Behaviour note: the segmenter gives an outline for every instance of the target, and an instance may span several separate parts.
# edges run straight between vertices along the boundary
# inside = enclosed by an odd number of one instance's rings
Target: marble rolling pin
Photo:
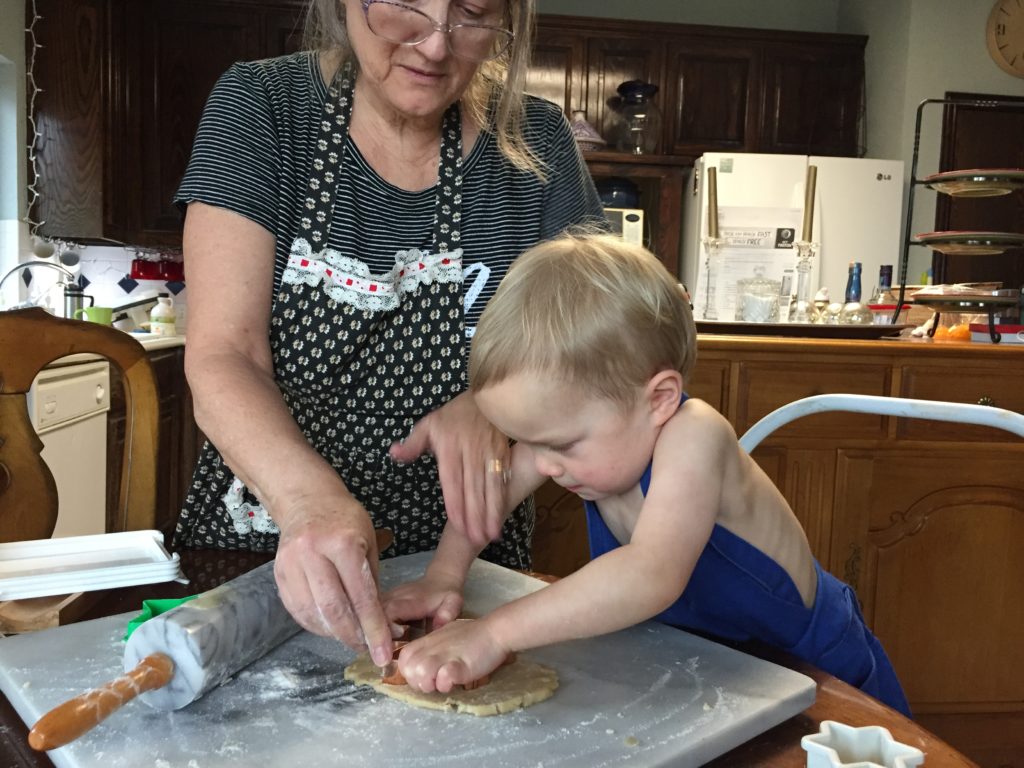
[[[45,715],[38,721],[29,734],[29,745],[38,750],[54,749],[77,738],[136,696],[158,710],[175,710],[186,706],[298,632],[300,628],[287,611],[279,598],[273,570],[274,562],[269,562],[142,624],[131,634],[124,651],[124,676],[61,705]]]
[[[188,705],[297,633],[300,629],[280,600],[271,561],[142,624],[132,633],[125,647],[123,661],[125,675],[60,705],[42,717],[29,733],[29,745],[36,750],[55,749],[77,738],[137,696],[150,706],[162,710],[176,710]],[[382,528],[374,531],[378,553],[388,548],[394,539],[391,529]]]

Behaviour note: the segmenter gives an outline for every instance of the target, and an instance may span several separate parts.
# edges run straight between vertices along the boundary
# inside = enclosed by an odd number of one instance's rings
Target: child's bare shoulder
[[[695,398],[688,398],[681,406],[669,422],[677,422],[684,426],[692,425],[704,427],[709,429],[724,430],[735,439],[735,434],[730,424],[721,414],[705,401]]]
[[[688,445],[706,450],[713,447],[727,448],[736,445],[737,439],[732,426],[721,414],[705,401],[690,397],[666,423],[661,437],[671,440],[684,440]]]

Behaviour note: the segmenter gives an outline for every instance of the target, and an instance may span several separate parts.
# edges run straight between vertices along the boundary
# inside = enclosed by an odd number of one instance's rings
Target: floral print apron
[[[467,383],[467,348],[463,309],[464,275],[474,273],[460,246],[462,164],[461,118],[457,102],[444,115],[431,249],[411,248],[397,252],[390,272],[373,275],[367,265],[327,246],[335,203],[334,190],[351,119],[354,79],[348,65],[334,77],[324,105],[303,213],[272,312],[270,337],[276,380],[288,407],[311,445],[337,470],[351,492],[371,514],[375,527],[390,527],[396,536],[385,556],[434,549],[446,520],[435,458],[427,455],[406,466],[393,462],[387,453],[391,444],[407,435],[415,422],[466,389]],[[174,539],[187,546],[274,551],[279,529],[260,503],[231,472],[209,442],[203,447]],[[483,557],[523,570],[530,566],[529,543],[534,517],[532,501],[519,506],[507,522],[501,539],[483,552]]]

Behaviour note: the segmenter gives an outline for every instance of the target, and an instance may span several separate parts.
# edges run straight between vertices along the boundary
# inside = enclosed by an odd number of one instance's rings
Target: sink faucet
[[[35,267],[45,267],[56,270],[61,274],[62,278],[67,278],[59,281],[64,287],[66,295],[69,286],[74,285],[76,279],[73,273],[64,267],[50,262],[42,261],[29,261],[19,264],[17,264],[0,278],[0,296],[2,296],[2,290],[4,282],[14,273],[26,268]],[[32,306],[31,301],[11,307],[11,309],[16,309],[25,306]]]

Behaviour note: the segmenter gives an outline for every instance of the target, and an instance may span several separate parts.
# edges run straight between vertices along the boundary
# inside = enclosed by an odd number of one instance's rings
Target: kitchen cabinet
[[[670,156],[638,155],[610,152],[586,152],[585,157],[592,177],[626,177],[636,184],[639,191],[640,207],[644,209],[644,245],[652,251],[672,274],[681,275],[681,217],[686,179],[690,164],[683,158]]]
[[[593,33],[587,37],[587,66],[585,75],[587,87],[586,108],[588,120],[604,138],[611,138],[613,125],[617,119],[617,115],[608,105],[608,99],[617,95],[617,88],[623,82],[631,80],[641,80],[659,85],[659,94],[664,94],[664,69],[665,47],[661,40],[652,45],[651,39],[630,28],[631,22],[622,22],[614,33]],[[662,152],[664,145],[664,139],[660,136],[654,153]],[[654,100],[664,112],[665,97],[661,95]]]
[[[181,247],[181,216],[171,201],[188,161],[196,128],[207,97],[218,76],[234,61],[272,56],[298,49],[304,6],[303,0],[34,0],[41,19],[35,33],[42,48],[36,60],[35,80],[41,90],[34,101],[41,140],[37,153],[40,197],[32,213],[44,235],[86,242],[113,240],[136,245]]]
[[[1024,538],[1024,442],[1010,433],[981,427],[864,414],[830,413],[805,417],[775,431],[752,455],[785,495],[805,530],[813,552],[825,568],[854,587],[868,623],[883,642],[904,685],[916,720],[983,764],[1018,765],[1024,744],[1024,670],[1015,662],[1024,643],[1024,564],[1019,544]],[[853,393],[989,404],[1024,413],[1024,352],[1007,345],[821,340],[701,335],[698,362],[687,391],[719,408],[739,435],[777,407],[801,398],[822,393]],[[534,547],[534,569],[558,575],[569,573],[587,561],[586,529],[580,500],[549,482],[537,496],[538,516]]]
[[[667,140],[672,152],[697,157],[707,151],[755,151],[758,147],[759,84],[761,80],[761,57],[756,47],[741,41],[715,40],[692,36],[670,51],[668,81],[673,88],[662,97],[667,109]]]
[[[862,52],[857,45],[828,47],[810,44],[784,44],[773,41],[764,46],[761,124],[758,136],[759,151],[769,153],[786,153],[831,156],[860,156],[863,152],[864,65]]]
[[[184,375],[184,346],[149,351],[148,356],[156,380],[159,403],[159,430],[156,501],[156,528],[162,531],[169,542],[191,480],[200,447],[205,439],[194,421],[191,394]],[[123,452],[125,407],[123,389],[118,371],[111,367],[111,407],[108,417],[107,465],[108,469],[108,493],[116,494]]]
[[[737,151],[856,156],[861,150],[865,36],[762,30],[553,15],[540,16],[535,46],[537,50],[526,89],[561,104],[567,113],[586,109],[588,120],[605,136],[614,117],[607,103],[623,80],[641,79],[660,87],[655,100],[665,115],[658,153],[694,158],[708,151]]]

